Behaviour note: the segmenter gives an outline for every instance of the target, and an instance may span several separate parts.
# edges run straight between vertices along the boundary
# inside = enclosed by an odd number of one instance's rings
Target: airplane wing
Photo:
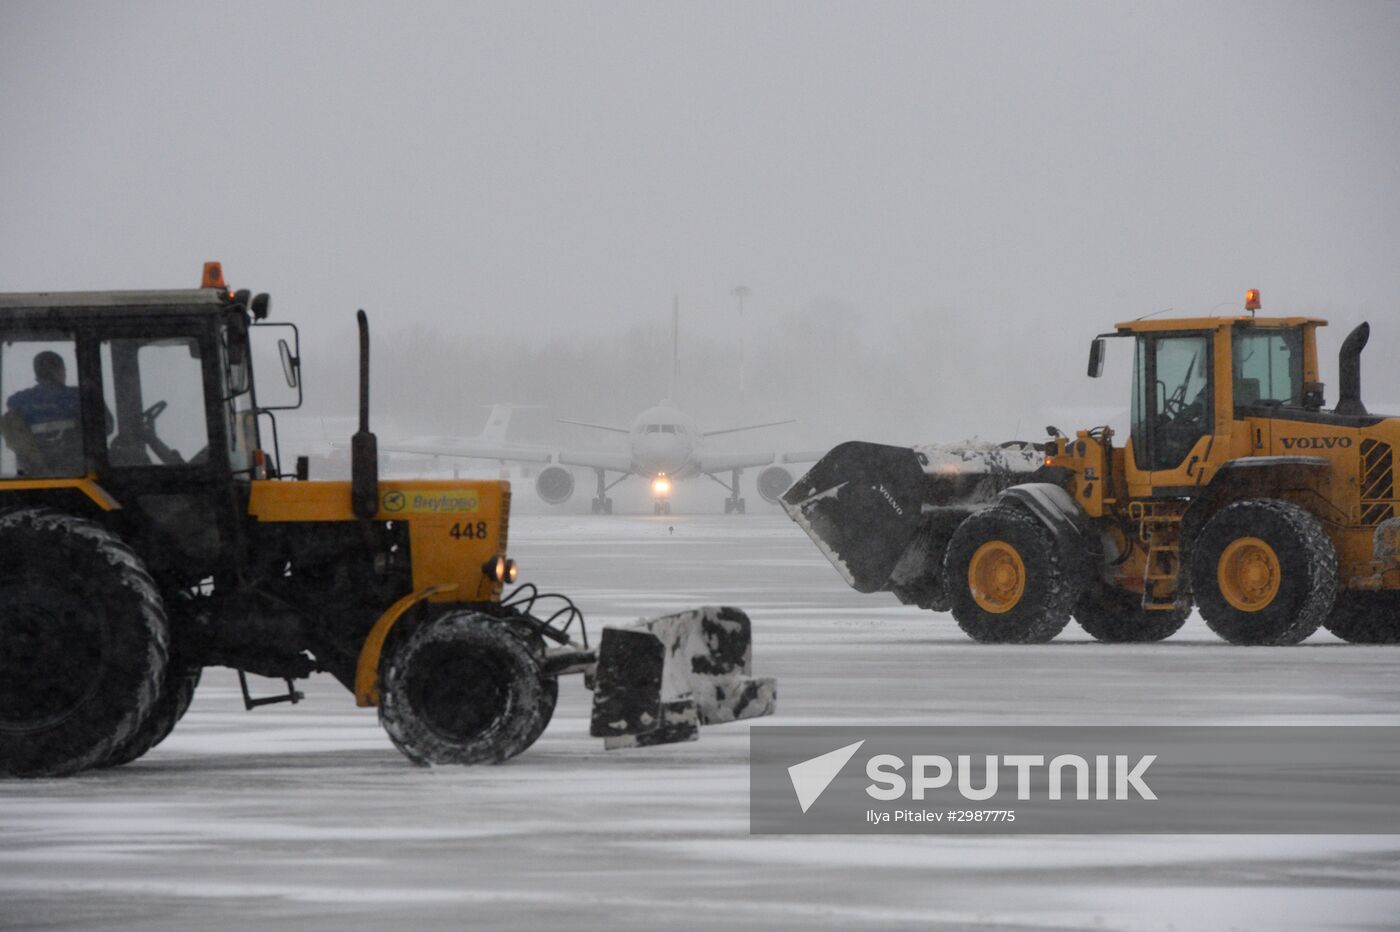
[[[557,422],[598,430],[626,434],[630,433],[629,428],[599,424],[564,418],[556,418]]]
[[[462,442],[449,444],[384,444],[379,446],[379,452],[406,453],[416,455],[439,456],[514,462],[547,463],[552,460],[551,451],[511,447],[480,443]]]
[[[599,451],[561,451],[557,457],[560,464],[607,470],[630,474],[633,470],[631,458],[628,454]]]
[[[713,430],[701,431],[702,435],[707,437],[718,435],[759,429],[762,428],[787,424],[796,422],[795,419],[787,419],[787,420],[735,427],[724,428]]]
[[[732,454],[721,453],[711,454],[702,454],[700,461],[700,471],[704,473],[711,473],[770,465],[774,460],[774,453],[754,453]]]
[[[821,450],[819,451],[797,451],[784,453],[779,456],[778,461],[783,464],[816,462],[826,455],[827,450]]]

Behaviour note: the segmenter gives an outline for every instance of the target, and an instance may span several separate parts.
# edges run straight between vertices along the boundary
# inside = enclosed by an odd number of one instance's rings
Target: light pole
[[[731,295],[736,298],[738,314],[740,320],[739,337],[739,389],[741,409],[741,413],[745,406],[745,376],[744,353],[744,334],[743,317],[744,301],[752,292],[747,286],[738,285],[731,289]]]

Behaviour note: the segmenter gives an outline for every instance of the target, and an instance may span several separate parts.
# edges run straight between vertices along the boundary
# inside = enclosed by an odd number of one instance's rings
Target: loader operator
[[[32,476],[81,474],[83,467],[80,428],[80,396],[78,387],[66,385],[66,365],[58,353],[46,350],[35,355],[33,362],[36,385],[12,394],[6,403],[7,411],[0,419],[0,429],[7,444],[16,452],[20,475]]]

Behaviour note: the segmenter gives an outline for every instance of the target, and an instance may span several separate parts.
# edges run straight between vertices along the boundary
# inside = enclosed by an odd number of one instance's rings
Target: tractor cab
[[[249,333],[266,314],[269,298],[226,289],[217,263],[209,264],[200,289],[14,294],[0,297],[0,479],[31,483],[33,504],[106,512],[141,552],[152,555],[152,572],[198,580],[232,556],[253,479],[266,478],[276,467],[262,451]],[[287,348],[289,382],[298,381],[296,353]]]

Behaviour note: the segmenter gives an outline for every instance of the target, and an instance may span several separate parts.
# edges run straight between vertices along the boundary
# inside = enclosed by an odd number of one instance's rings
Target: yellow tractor
[[[511,488],[505,481],[379,481],[376,439],[368,429],[368,326],[360,311],[360,431],[353,436],[350,482],[309,481],[307,458],[282,472],[272,405],[260,406],[253,376],[254,350],[277,334],[289,408],[301,397],[299,337],[294,325],[268,323],[269,297],[226,288],[218,263],[208,263],[198,290],[0,294],[0,767],[0,774],[42,777],[128,763],[165,738],[188,707],[204,666],[238,669],[247,708],[302,699],[293,682],[323,670],[341,682],[362,706],[376,706],[389,738],[411,760],[424,764],[499,762],[521,753],[539,737],[554,711],[560,675],[582,672],[594,690],[592,732],[614,747],[693,739],[700,725],[768,714],[775,700],[772,680],[750,679],[750,622],[738,608],[704,608],[604,631],[597,646],[590,645],[581,614],[571,601],[525,584],[507,593],[518,571],[506,553]],[[286,681],[286,691],[255,699],[248,687],[247,672]]]
[[[951,612],[966,633],[984,643],[1038,643],[1053,639],[1073,617],[1098,640],[1123,642],[1164,640],[1180,628],[1194,603],[1211,630],[1232,644],[1295,645],[1324,625],[1342,639],[1360,643],[1400,642],[1400,526],[1394,477],[1394,447],[1400,443],[1400,419],[1370,413],[1360,399],[1360,354],[1370,333],[1364,322],[1345,339],[1340,350],[1340,393],[1334,408],[1325,409],[1316,344],[1318,317],[1258,317],[1259,294],[1251,289],[1242,316],[1130,320],[1093,340],[1088,375],[1100,377],[1108,339],[1130,339],[1134,354],[1130,435],[1117,445],[1113,430],[1102,426],[1066,437],[1051,427],[1048,443],[932,445],[913,449],[855,442],[838,446],[784,494],[784,506],[857,590],[893,592],[904,601]]]

